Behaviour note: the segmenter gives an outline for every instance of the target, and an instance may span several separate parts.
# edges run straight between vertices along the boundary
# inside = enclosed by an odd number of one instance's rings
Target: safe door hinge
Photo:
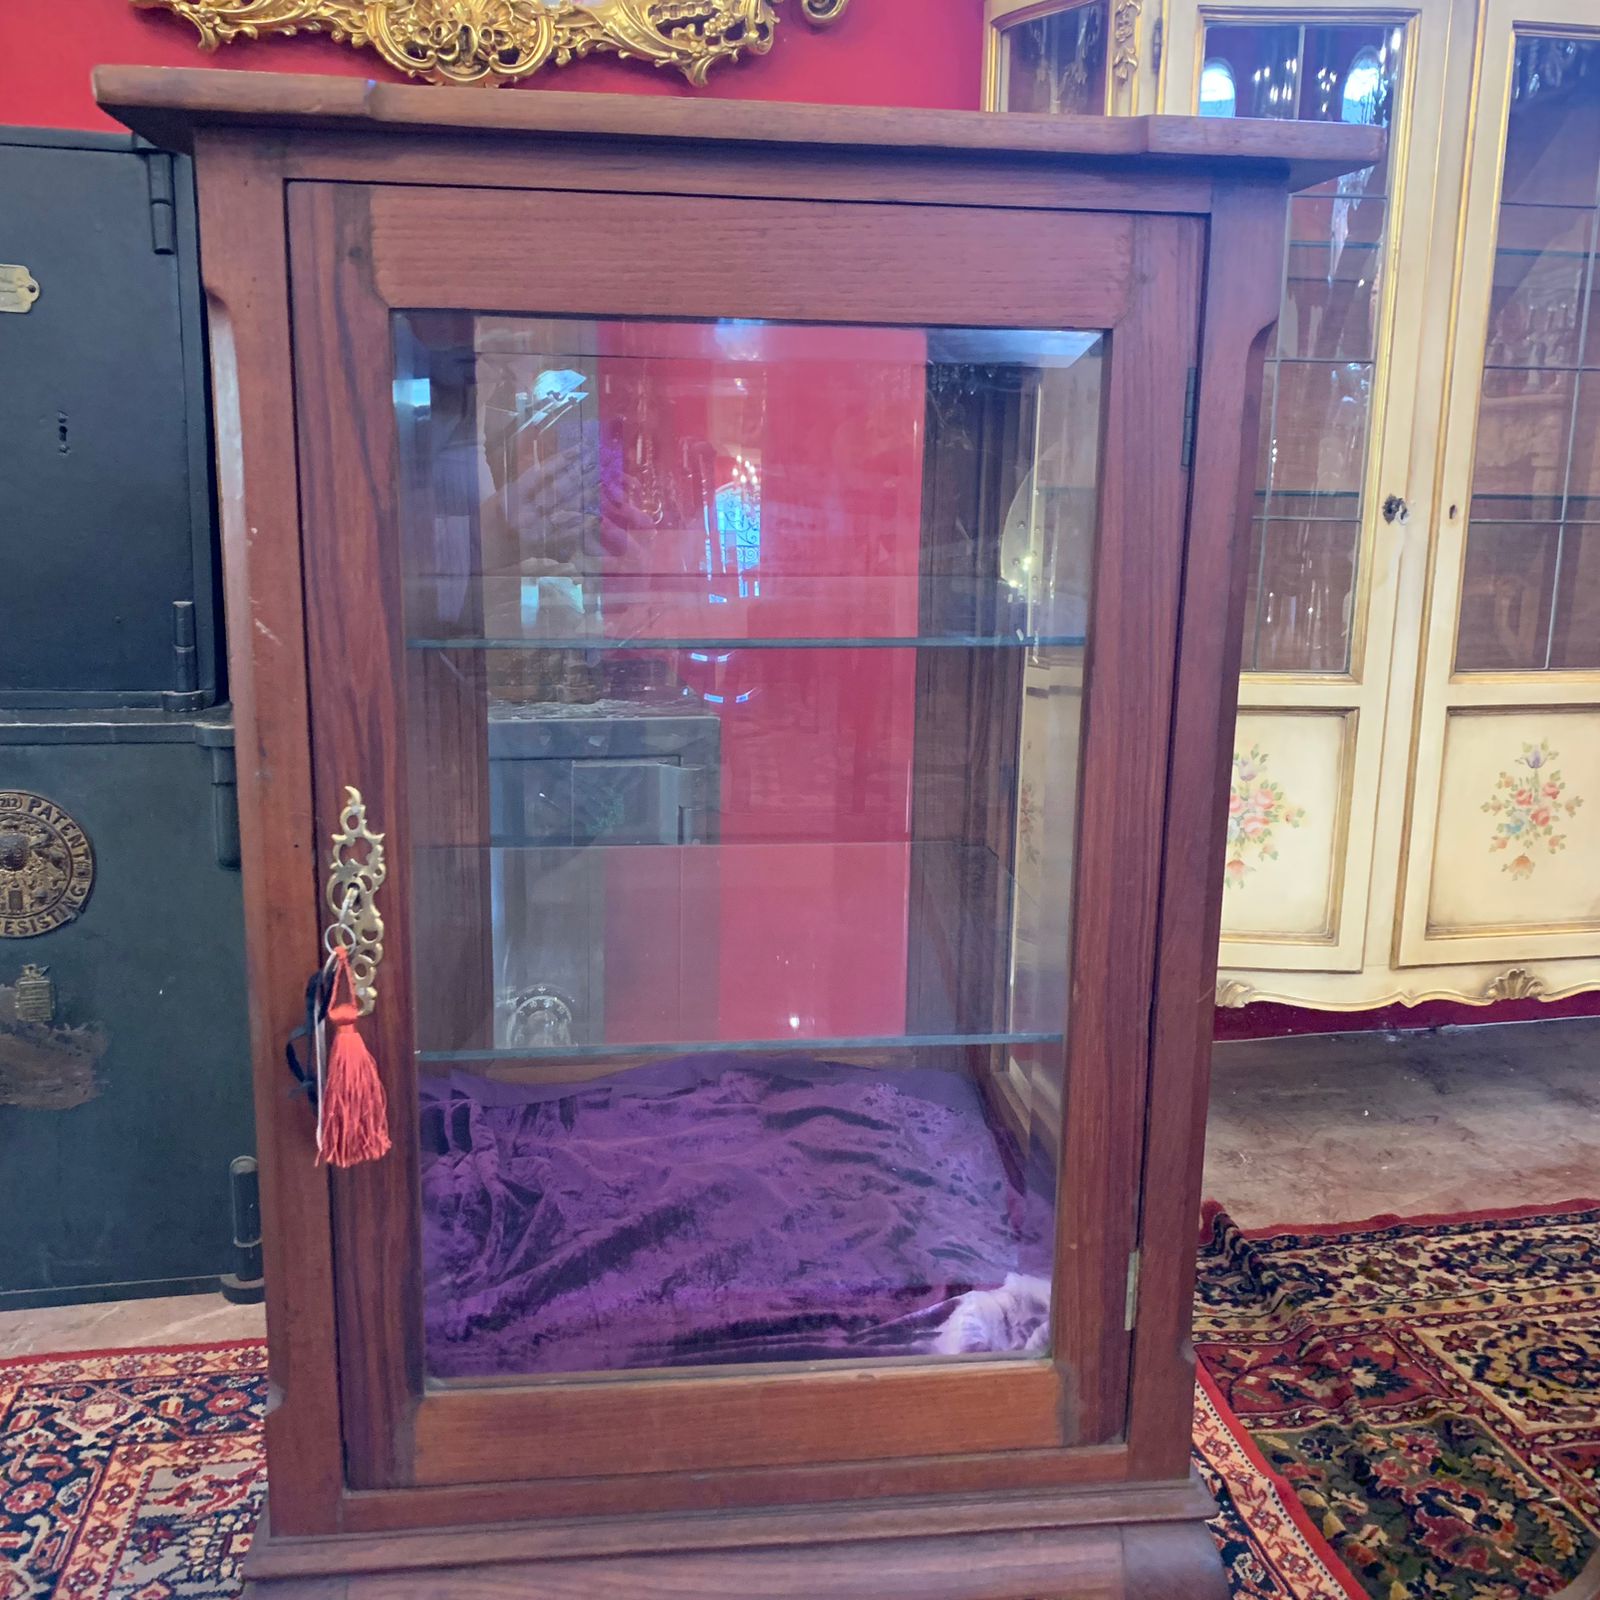
[[[165,152],[151,151],[144,155],[148,182],[152,246],[155,254],[176,254],[176,227],[174,158]]]
[[[1197,368],[1192,366],[1187,370],[1182,433],[1181,458],[1182,469],[1187,472],[1192,469],[1196,418],[1197,382]]]
[[[1125,1310],[1124,1323],[1125,1331],[1133,1331],[1137,1323],[1142,1254],[1140,1250],[1136,1249],[1130,1253],[1128,1260],[1125,1293]]]

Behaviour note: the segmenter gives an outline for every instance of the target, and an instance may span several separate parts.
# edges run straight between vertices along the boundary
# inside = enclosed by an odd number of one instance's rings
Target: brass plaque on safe
[[[21,265],[0,263],[0,312],[15,313],[27,313],[40,294],[40,287],[27,268]]]
[[[30,792],[0,790],[0,938],[24,938],[46,933],[76,918],[89,896],[94,876],[94,853],[85,831],[68,813],[47,798]]]

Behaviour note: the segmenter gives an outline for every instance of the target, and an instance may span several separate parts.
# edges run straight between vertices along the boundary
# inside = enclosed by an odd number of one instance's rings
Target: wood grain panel
[[[194,127],[221,120],[269,126],[402,129],[414,135],[448,130],[681,142],[714,140],[730,147],[799,144],[828,148],[867,148],[895,156],[914,151],[993,151],[1015,158],[1067,157],[1160,170],[1163,159],[1257,172],[1258,177],[1297,189],[1382,160],[1385,131],[1365,126],[1167,116],[1102,118],[1008,115],[926,109],[667,100],[586,93],[487,95],[476,89],[426,87],[309,75],[109,66],[95,70],[94,89],[100,104],[155,142],[182,143]]]
[[[331,1355],[335,1337],[327,1177],[314,1167],[314,1118],[305,1097],[292,1094],[283,1059],[284,1040],[303,1020],[303,988],[320,958],[320,838],[313,821],[295,446],[283,181],[270,153],[246,136],[220,130],[204,137],[199,154],[209,176],[199,195],[208,309],[230,681],[235,721],[246,950],[272,1395],[265,1426],[272,1457],[296,1464],[270,1482],[270,1506],[286,1526],[310,1533],[335,1526],[342,1473],[339,1403]]]
[[[348,784],[362,791],[371,829],[385,834],[389,879],[378,897],[386,928],[376,1010],[361,1024],[386,1083],[393,1150],[383,1160],[335,1174],[333,1186],[340,1373],[348,1481],[357,1485],[392,1481],[409,1466],[409,1417],[422,1382],[420,1237],[416,1226],[419,1152],[411,997],[411,831],[406,794],[408,727],[402,708],[406,669],[397,550],[399,473],[392,399],[394,368],[388,309],[374,293],[367,270],[368,191],[358,187],[289,185],[298,425],[301,457],[301,535],[305,554],[313,761],[320,835],[335,831]]]
[[[1148,1009],[1154,974],[1162,864],[1158,844],[1167,826],[1167,770],[1187,487],[1183,457],[1184,373],[1194,358],[1202,229],[1188,220],[1150,217],[1137,222],[1133,303],[1128,320],[1111,334],[1083,725],[1071,982],[1067,1016],[1068,1062],[1055,1304],[1057,1348],[1071,1355],[1075,1381],[1074,1436],[1085,1443],[1120,1437],[1126,1427],[1130,1337],[1123,1320],[1130,1256],[1136,1246],[1150,1052]]]
[[[1086,211],[1205,213],[1210,210],[1211,178],[1189,166],[1139,174],[1042,158],[1022,164],[989,151],[906,152],[891,167],[870,150],[835,148],[824,152],[782,145],[730,148],[707,142],[645,147],[635,143],[441,134],[408,148],[403,163],[397,162],[393,134],[306,133],[284,152],[290,178],[481,188],[572,190],[977,206],[1000,206]]]
[[[1011,1497],[1029,1491],[1082,1494],[1090,1487],[1120,1493],[1126,1482],[1126,1447],[1118,1445],[939,1457],[660,1475],[628,1482],[627,1502],[638,1518],[714,1512],[737,1519],[738,1513],[781,1504],[795,1509],[830,1507],[817,1513],[838,1523],[842,1506],[955,1495],[995,1513],[994,1496]],[[618,1510],[619,1486],[615,1479],[554,1478],[497,1484],[462,1484],[363,1492],[346,1497],[342,1524],[351,1531],[378,1531],[443,1525],[610,1516]]]
[[[1072,1600],[1125,1600],[1120,1529],[902,1540],[890,1548],[816,1545],[803,1552],[745,1551],[698,1558],[631,1557],[504,1566],[469,1566],[439,1571],[356,1575],[342,1581],[342,1589],[300,1588],[301,1579],[282,1585],[252,1585],[248,1593],[257,1600],[637,1600],[643,1595],[700,1600],[814,1600],[1007,1600],[1024,1593],[1034,1597],[1070,1596]]]
[[[1194,445],[1167,807],[1157,961],[1151,1011],[1151,1075],[1141,1230],[1142,1289],[1133,1365],[1129,1441],[1139,1473],[1157,1477],[1181,1471],[1190,1440],[1174,1423],[1179,1409],[1192,1404],[1194,1373],[1189,1341],[1223,881],[1221,869],[1241,649],[1249,510],[1254,490],[1264,345],[1277,316],[1284,210],[1282,194],[1266,188],[1224,188],[1208,234]]]
[[[469,1481],[492,1474],[495,1478],[601,1476],[869,1460],[886,1454],[915,1457],[1063,1445],[1060,1374],[1052,1364],[1014,1361],[749,1373],[731,1377],[628,1380],[430,1393],[417,1413],[414,1481],[420,1485]]]
[[[378,293],[396,307],[448,307],[469,299],[481,309],[508,312],[839,321],[896,324],[1103,328],[1117,323],[1126,309],[1132,263],[1132,219],[995,209],[975,215],[954,208],[530,191],[509,192],[373,188],[371,248]]]
[[[646,1516],[578,1522],[553,1519],[490,1530],[469,1528],[447,1538],[434,1529],[382,1540],[382,1556],[394,1568],[452,1564],[465,1551],[492,1552],[497,1558],[521,1560],[734,1549],[747,1546],[800,1547],[818,1542],[895,1540],[937,1533],[1022,1531],[1134,1520],[1180,1520],[1206,1514],[1211,1500],[1194,1477],[1169,1484],[1066,1486],[1056,1492],[808,1506],[780,1510],[733,1510],[713,1516]],[[284,1574],[330,1570],[330,1561],[352,1571],[378,1551],[379,1540],[350,1535],[336,1541],[274,1540],[258,1569]]]
[[[897,1573],[907,1572],[922,1585],[907,1592],[926,1597],[965,1595],[967,1584],[1003,1579],[998,1595],[1069,1593],[1082,1600],[1083,1588],[1057,1589],[1057,1583],[1110,1582],[1108,1593],[1146,1600],[1220,1600],[1220,1569],[1202,1518],[1211,1502],[1194,1478],[1179,1483],[1049,1495],[983,1496],[892,1505],[841,1505],[822,1510],[514,1526],[495,1529],[435,1529],[397,1536],[302,1540],[267,1537],[253,1547],[247,1564],[255,1595],[295,1596],[298,1583],[338,1581],[379,1570],[391,1587],[408,1581],[439,1586],[419,1593],[471,1593],[474,1582],[506,1586],[519,1595],[565,1594],[582,1570],[602,1586],[625,1573],[639,1593],[723,1594],[729,1568],[741,1572],[736,1594],[790,1593],[790,1584],[808,1583],[795,1593],[899,1593]],[[928,1565],[917,1553],[937,1549],[953,1557],[958,1547],[970,1553],[1004,1549],[1010,1556],[997,1571],[978,1573],[955,1559]],[[1103,1576],[1093,1567],[1058,1564],[1073,1550],[1104,1549],[1120,1570]],[[638,1577],[637,1558],[648,1558],[647,1579]],[[1019,1573],[1016,1559],[1032,1564]]]

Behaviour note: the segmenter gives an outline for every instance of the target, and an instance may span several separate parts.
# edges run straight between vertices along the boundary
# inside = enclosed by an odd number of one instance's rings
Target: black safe
[[[225,701],[200,292],[189,164],[125,136],[0,128],[0,777],[0,1215],[0,1309],[214,1287],[222,1273],[251,1272],[234,1241],[250,1233],[248,1157],[253,1147],[231,725]]]

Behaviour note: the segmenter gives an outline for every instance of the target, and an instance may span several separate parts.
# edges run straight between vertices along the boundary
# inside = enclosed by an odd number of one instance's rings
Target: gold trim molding
[[[1138,26],[1143,0],[1116,0],[1113,15],[1112,38],[1112,69],[1114,81],[1119,86],[1126,84],[1133,76],[1138,66]]]
[[[774,0],[501,0],[131,0],[137,7],[165,9],[193,24],[208,52],[223,44],[275,34],[324,33],[355,48],[371,48],[400,72],[436,83],[459,85],[512,83],[552,63],[560,66],[599,51],[680,70],[692,85],[704,86],[712,65],[770,51],[778,19]],[[845,11],[851,0],[797,0],[802,17],[817,27],[831,23]]]
[[[1488,1002],[1517,999],[1544,998],[1546,987],[1544,981],[1524,968],[1511,968],[1493,979],[1484,989],[1484,999]]]

